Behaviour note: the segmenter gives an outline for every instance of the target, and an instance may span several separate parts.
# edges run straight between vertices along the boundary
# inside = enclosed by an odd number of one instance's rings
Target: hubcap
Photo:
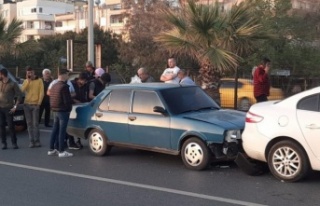
[[[202,148],[198,144],[193,142],[194,143],[189,143],[185,148],[184,153],[185,159],[189,164],[189,165],[193,166],[197,166],[202,163],[203,157],[203,152]]]
[[[272,163],[275,170],[282,176],[286,177],[290,177],[296,175],[299,171],[301,167],[301,161],[300,157],[297,152],[292,149],[288,147],[281,147],[274,152],[272,159]]]
[[[90,140],[89,143],[90,147],[93,152],[98,152],[102,149],[103,145],[103,140],[102,136],[99,133],[95,132],[90,136]]]

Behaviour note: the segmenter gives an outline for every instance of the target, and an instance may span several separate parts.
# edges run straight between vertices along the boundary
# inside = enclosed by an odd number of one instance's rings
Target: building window
[[[63,25],[64,24],[60,21],[56,21],[58,22],[55,22],[55,27],[62,27]]]
[[[39,7],[39,13],[42,13],[43,11],[42,7]]]
[[[113,15],[112,17],[111,15],[111,20],[109,21],[113,24],[114,23],[123,23],[123,20],[121,15]]]
[[[53,29],[52,22],[45,22],[45,29],[48,30],[52,30]]]
[[[34,22],[32,21],[27,21],[27,25],[26,28],[29,29],[33,29],[34,27]]]
[[[37,9],[36,8],[32,8],[31,11],[31,13],[36,13],[37,11]]]

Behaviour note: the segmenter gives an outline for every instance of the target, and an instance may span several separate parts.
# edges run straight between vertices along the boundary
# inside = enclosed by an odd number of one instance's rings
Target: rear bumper
[[[85,135],[85,129],[74,127],[68,126],[67,129],[67,134],[68,134],[75,137],[82,138],[86,138]]]

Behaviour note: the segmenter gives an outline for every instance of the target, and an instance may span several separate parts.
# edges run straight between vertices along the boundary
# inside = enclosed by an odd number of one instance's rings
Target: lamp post
[[[93,26],[94,28],[93,17],[93,6],[94,0],[88,0],[88,61],[91,61],[93,65],[95,65],[94,58],[94,33]]]

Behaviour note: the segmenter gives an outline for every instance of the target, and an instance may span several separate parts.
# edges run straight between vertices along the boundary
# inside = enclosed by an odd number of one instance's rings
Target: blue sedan
[[[78,137],[84,138],[89,140],[89,147],[92,153],[99,156],[108,154],[113,146],[118,146],[146,150],[174,155],[181,155],[183,162],[187,168],[198,170],[204,169],[213,161],[234,160],[238,152],[241,145],[241,133],[244,128],[245,120],[245,113],[233,110],[222,110],[199,86],[183,86],[176,84],[152,83],[139,83],[137,84],[129,84],[109,86],[94,99],[89,103],[74,105],[70,117],[67,129],[68,134]]]

